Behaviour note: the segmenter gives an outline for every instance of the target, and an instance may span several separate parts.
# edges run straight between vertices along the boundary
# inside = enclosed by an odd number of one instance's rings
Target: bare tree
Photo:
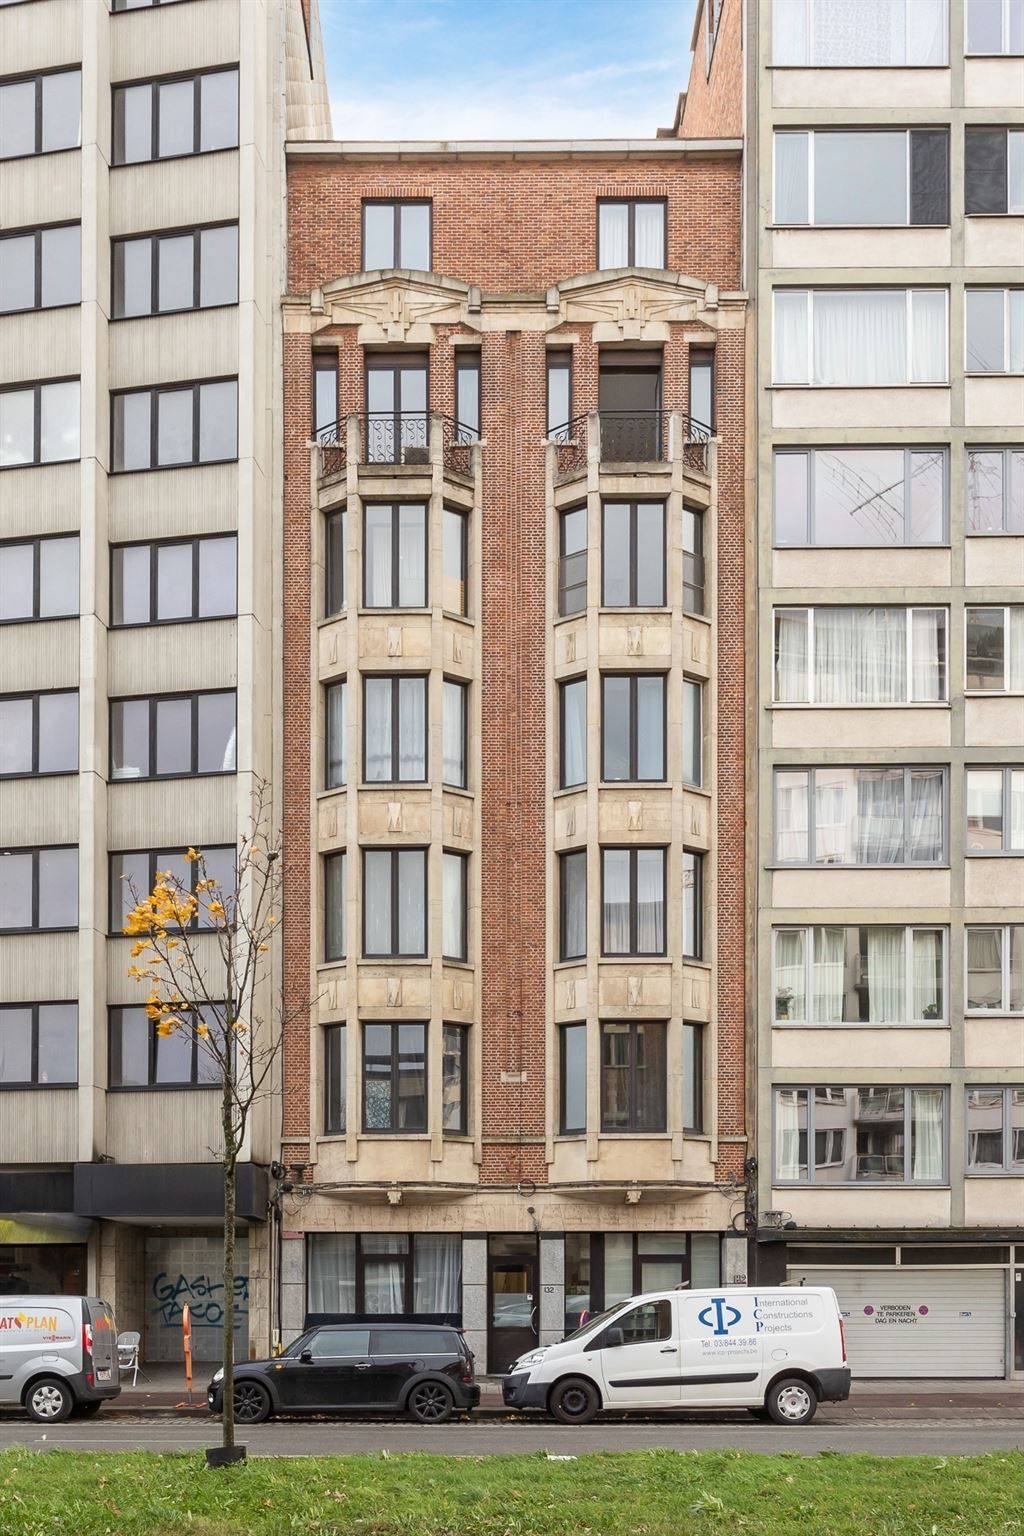
[[[238,1164],[257,1102],[272,1093],[285,1019],[272,1001],[265,1017],[257,1011],[261,1001],[274,997],[270,982],[270,948],[280,915],[281,879],[280,844],[267,831],[269,787],[260,781],[254,790],[252,820],[238,847],[234,888],[209,874],[204,854],[191,846],[183,857],[181,870],[158,871],[152,892],[143,896],[130,887],[133,905],[122,930],[135,939],[129,975],[149,988],[145,1008],[160,1038],[183,1032],[196,1036],[201,1078],[219,1085],[222,1148],[214,1149],[223,1169],[223,1448],[235,1447],[234,1390],[235,1232]]]

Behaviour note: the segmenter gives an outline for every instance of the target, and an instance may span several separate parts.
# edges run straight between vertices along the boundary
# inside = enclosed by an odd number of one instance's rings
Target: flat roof
[[[463,159],[489,157],[518,159],[549,156],[588,157],[614,156],[628,158],[728,155],[739,154],[742,149],[742,139],[695,139],[652,138],[648,139],[589,139],[442,141],[290,141],[285,145],[288,155],[295,158],[332,159],[399,160],[425,158]]]

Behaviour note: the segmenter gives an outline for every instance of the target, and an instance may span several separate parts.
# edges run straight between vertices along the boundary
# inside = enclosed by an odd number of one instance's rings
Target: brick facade
[[[743,0],[723,0],[711,66],[708,71],[706,47],[707,9],[712,0],[700,0],[694,30],[695,44],[682,119],[677,131],[681,138],[740,138],[743,134],[743,69],[742,16]]]

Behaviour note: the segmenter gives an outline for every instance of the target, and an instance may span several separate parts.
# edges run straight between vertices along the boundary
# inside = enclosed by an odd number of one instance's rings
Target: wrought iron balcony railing
[[[588,453],[588,436],[592,422],[600,462],[612,464],[661,462],[674,457],[679,450],[685,466],[698,473],[707,474],[709,460],[708,447],[713,435],[709,427],[677,411],[602,411],[578,416],[551,431],[548,439],[557,446],[556,471],[560,478],[582,471],[586,465]],[[682,433],[681,442],[677,444],[676,432]]]
[[[342,472],[348,463],[349,429],[353,424],[358,435],[358,461],[364,465],[430,465],[432,448],[440,453],[444,468],[456,473],[469,474],[472,469],[472,448],[479,440],[477,432],[465,424],[435,412],[372,412],[354,413],[319,428],[314,434],[321,451],[321,474],[327,476]],[[438,440],[432,436],[436,429]]]

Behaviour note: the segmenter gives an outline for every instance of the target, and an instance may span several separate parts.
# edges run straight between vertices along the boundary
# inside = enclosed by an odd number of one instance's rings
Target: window
[[[667,202],[663,199],[598,200],[598,270],[634,267],[664,269],[666,265],[666,238]]]
[[[783,131],[775,132],[775,222],[781,225],[896,226],[945,225],[949,223],[949,131],[944,128],[903,130]]]
[[[564,962],[583,959],[587,951],[587,857],[585,849],[559,855],[560,889],[560,936],[559,959]]]
[[[872,1184],[940,1184],[946,1181],[947,1091],[944,1087],[846,1087],[776,1088],[775,1093],[775,1183]]]
[[[1001,767],[997,768],[967,768],[966,776],[967,855],[994,854],[1024,855],[1024,768]]]
[[[778,769],[775,776],[775,855],[780,864],[859,866],[935,865],[946,860],[945,829],[946,773],[941,766],[909,768],[893,767]]]
[[[774,458],[774,504],[775,544],[780,547],[880,547],[945,543],[947,536],[948,451],[942,448],[824,448],[775,451]]]
[[[774,1017],[775,1024],[854,1025],[946,1024],[945,991],[945,931],[939,928],[828,925],[803,928],[778,928],[774,934],[773,971]]]
[[[114,1007],[109,1010],[109,1088],[114,1089],[140,1089],[198,1087],[215,1088],[220,1086],[220,1069],[213,1050],[207,1047],[197,1028],[187,1020],[166,1035],[159,1035],[156,1022],[148,1018],[145,1006]],[[209,1030],[224,1031],[224,1022],[218,1008],[198,1009],[199,1021]]]
[[[236,772],[236,693],[229,691],[110,700],[110,777],[112,781]]]
[[[370,463],[400,464],[427,464],[429,459],[427,402],[428,367],[426,354],[372,355],[366,357],[366,392],[367,404],[365,461]]]
[[[585,783],[587,778],[587,731],[586,678],[581,678],[559,685],[560,719],[560,787],[571,788]]]
[[[364,676],[364,777],[367,782],[424,782],[427,777],[427,697],[425,676]]]
[[[683,685],[682,756],[682,776],[684,784],[699,788],[703,781],[703,684],[684,678]]]
[[[820,289],[814,290],[776,289],[774,295],[774,349],[773,380],[775,384],[854,387],[947,382],[947,291],[942,289]]]
[[[683,864],[682,896],[683,900],[683,954],[685,958],[703,959],[703,855],[685,849],[682,856]]]
[[[325,520],[325,617],[332,617],[345,611],[346,601],[347,523],[347,513],[343,510],[328,515]]]
[[[587,604],[587,507],[572,508],[559,516],[559,531],[560,543],[558,581],[558,611],[562,617],[585,611]]]
[[[387,850],[365,850],[363,856],[364,889],[363,898],[364,952],[366,957],[424,956],[426,952],[426,849],[391,849]]]
[[[689,413],[692,423],[712,432],[715,426],[714,399],[715,395],[714,352],[691,347],[689,351]]]
[[[112,394],[112,471],[123,472],[227,461],[237,459],[237,379],[225,379]]]
[[[347,1030],[345,1025],[333,1025],[324,1029],[324,1134],[343,1134],[347,1127]]]
[[[228,224],[114,241],[112,255],[113,281],[113,318],[126,318],[238,304],[238,225]]]
[[[968,1174],[1001,1173],[1024,1175],[1024,1087],[1000,1086],[988,1088],[970,1088],[966,1096],[967,1147],[967,1170]]]
[[[113,627],[157,624],[233,616],[237,613],[237,536],[231,535],[111,546],[111,623]]]
[[[333,1233],[310,1234],[307,1240],[308,1265],[307,1308],[310,1315],[395,1316],[418,1316],[459,1320],[461,1308],[461,1234],[410,1234],[390,1232],[369,1234]],[[362,1330],[357,1354],[369,1354],[366,1331]],[[388,1341],[395,1341],[396,1333],[388,1333]],[[336,1334],[357,1330],[331,1330]],[[377,1335],[381,1348],[387,1347]]]
[[[971,55],[1024,55],[1024,0],[966,0],[966,54]]]
[[[78,615],[79,610],[79,544],[78,535],[16,540],[0,543],[0,623]]]
[[[467,1135],[469,1126],[468,1104],[469,1090],[469,1030],[465,1026],[444,1024],[443,1029],[442,1052],[442,1133],[448,1135]]]
[[[239,139],[238,68],[231,68],[113,88],[113,164],[124,165],[238,147]]]
[[[966,127],[965,132],[965,212],[970,215],[1024,214],[1024,131],[984,127]]]
[[[325,740],[326,748],[325,771],[325,789],[344,787],[347,781],[347,683],[345,679],[326,687],[324,691],[325,705]]]
[[[966,290],[966,335],[965,368],[969,374],[1024,374],[1024,288],[976,288]]]
[[[773,9],[773,62],[776,66],[857,67],[941,66],[948,63],[948,23],[947,0],[879,0],[872,8],[867,25],[862,0],[776,0]]]
[[[1024,925],[968,926],[966,932],[966,1010],[970,1013],[994,1012],[1008,1014],[1024,1014]]]
[[[559,1067],[560,1087],[559,1132],[564,1135],[582,1134],[586,1131],[587,1117],[587,1084],[586,1045],[587,1027],[584,1023],[559,1026]]]
[[[75,460],[80,457],[80,380],[75,379],[0,389],[0,467],[37,464]]]
[[[705,611],[705,574],[703,514],[697,510],[684,506],[682,530],[683,540],[683,584],[682,605],[685,612],[702,616]]]
[[[0,238],[0,313],[6,313],[79,304],[81,295],[81,231],[78,223],[38,229]]]
[[[432,203],[426,200],[396,202],[364,200],[362,205],[363,225],[363,270],[392,269],[409,269],[427,271],[432,269],[431,243]]]
[[[363,1130],[367,1133],[408,1133],[425,1132],[427,1127],[426,1026],[421,1023],[384,1024],[367,1022],[363,1027]]]
[[[657,781],[666,779],[665,729],[666,725],[666,679],[664,675],[633,674],[602,676],[602,779],[606,781]]]
[[[444,784],[465,789],[468,781],[467,768],[467,714],[468,685],[445,678],[443,685],[443,766],[442,779]]]
[[[81,70],[69,70],[0,82],[0,160],[80,147],[81,140]]]
[[[79,698],[77,690],[0,696],[0,778],[47,775],[78,772],[79,763]]]
[[[427,601],[426,572],[426,507],[423,503],[403,504],[368,503],[365,508],[364,559],[364,603],[366,607],[397,608],[423,608]]]
[[[947,609],[931,608],[864,607],[779,608],[774,611],[774,699],[777,704],[874,705],[941,702],[947,700]]]
[[[444,851],[442,858],[442,898],[443,955],[446,959],[466,961],[468,957],[467,906],[468,854]]]
[[[966,532],[971,535],[984,534],[1024,534],[1024,447],[968,449],[966,479],[967,502],[966,513]]]
[[[661,848],[603,848],[602,853],[602,952],[606,955],[665,955],[665,912],[666,890],[665,850]]]
[[[662,502],[604,502],[603,507],[603,606],[608,607],[656,607],[665,605],[665,508]]]
[[[442,517],[442,556],[443,572],[442,606],[448,612],[465,616],[467,612],[467,572],[468,520],[465,514],[445,508]]]
[[[78,1007],[76,1002],[9,1005],[0,1006],[0,1088],[69,1085],[77,1085],[78,1067]]]
[[[458,349],[455,360],[455,389],[457,441],[468,442],[478,440],[481,434],[481,356],[479,351]]]
[[[656,1133],[666,1130],[666,1027],[664,1023],[601,1023],[601,1132]]]
[[[966,608],[966,672],[965,687],[968,692],[1024,692],[1024,607],[1019,606]]]
[[[724,0],[705,0],[706,20],[706,32],[705,36],[706,52],[705,62],[706,74],[710,73],[711,65],[721,19]]]
[[[565,427],[572,418],[572,352],[568,350],[549,350],[546,355],[546,415],[547,433],[549,437],[560,428]]]
[[[704,1131],[704,1026],[684,1023],[682,1027],[683,1041],[683,1131],[698,1135]]]
[[[147,8],[151,8],[158,5],[178,3],[178,0],[113,0],[112,9],[115,13]]]
[[[313,353],[313,434],[320,442],[331,443],[342,441],[343,425],[339,416],[339,372],[338,355],[336,351],[318,351]]]
[[[327,855],[324,859],[324,924],[325,942],[324,957],[327,962],[343,960],[347,957],[347,858],[345,850]]]
[[[188,926],[192,931],[216,926],[206,906],[211,898],[221,901],[228,910],[229,919],[237,888],[237,849],[232,845],[203,848],[202,870],[199,861],[185,859],[184,848],[111,853],[109,859],[109,930],[113,935],[122,933],[128,915],[136,905],[153,891],[159,874],[169,874],[176,885],[186,894],[196,895],[196,885],[203,878],[214,880],[218,888],[198,897],[199,904],[196,915]]]
[[[78,925],[78,848],[74,846],[27,849],[0,849],[0,932],[19,932],[75,929]]]

